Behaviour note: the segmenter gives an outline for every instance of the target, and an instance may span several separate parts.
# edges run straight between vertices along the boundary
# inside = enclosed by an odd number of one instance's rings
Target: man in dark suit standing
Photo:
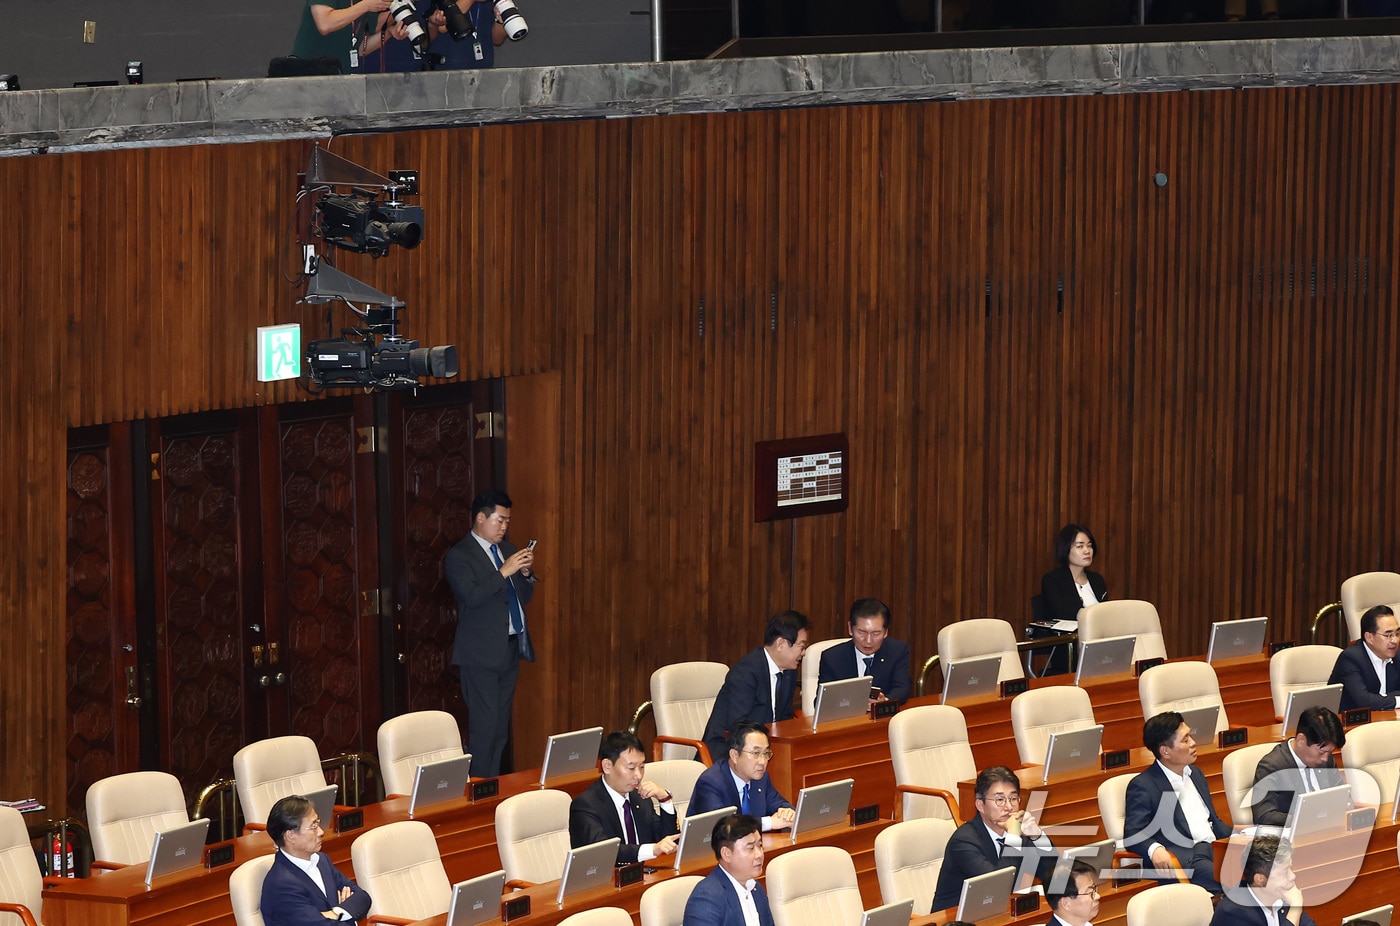
[[[775,615],[767,621],[764,646],[752,650],[730,669],[718,694],[702,738],[707,745],[713,762],[726,758],[726,734],[741,720],[769,723],[793,718],[792,702],[797,683],[797,670],[807,647],[808,621],[805,615],[791,609]]]
[[[712,832],[711,846],[720,864],[695,887],[687,902],[683,916],[684,926],[747,926],[746,910],[754,912],[758,926],[773,926],[774,922],[764,888],[756,882],[763,874],[764,853],[759,821],[750,815],[732,814],[718,821]]]
[[[1192,768],[1198,755],[1190,727],[1178,712],[1167,711],[1150,718],[1144,725],[1144,744],[1157,761],[1132,779],[1125,794],[1124,847],[1149,861],[1162,881],[1176,881],[1174,870],[1178,864],[1194,883],[1218,895],[1222,889],[1214,875],[1213,840],[1226,837],[1231,831],[1215,811],[1204,775]]]
[[[750,721],[740,721],[730,732],[728,758],[713,764],[697,778],[687,813],[692,816],[729,806],[737,807],[740,813],[760,818],[762,831],[789,829],[795,819],[795,812],[791,804],[778,792],[765,768],[772,757],[768,732],[764,725]]]
[[[1023,859],[1037,859],[1037,870],[1054,863],[1054,848],[1030,812],[1020,808],[1019,780],[1013,771],[1003,766],[985,768],[976,778],[974,790],[977,816],[957,828],[947,844],[931,908],[935,912],[957,907],[964,881],[1003,868],[1021,868]]]
[[[872,677],[872,686],[881,690],[878,700],[906,701],[912,689],[909,661],[909,648],[904,642],[889,637],[890,612],[885,604],[875,598],[862,598],[852,604],[849,621],[851,640],[828,648],[820,656],[819,683],[868,675]]]
[[[371,905],[371,897],[339,872],[321,850],[324,831],[313,804],[304,796],[292,795],[278,800],[270,810],[267,821],[267,832],[279,850],[263,882],[260,905],[266,926],[319,926],[329,921],[355,921],[367,916]]]
[[[1324,707],[1311,707],[1300,715],[1296,735],[1280,744],[1259,761],[1254,777],[1252,814],[1254,824],[1283,827],[1288,825],[1290,811],[1296,795],[1338,786],[1346,783],[1337,767],[1334,754],[1345,745],[1345,735],[1339,716]]]
[[[1261,835],[1254,838],[1245,849],[1240,886],[1228,889],[1218,902],[1210,926],[1283,926],[1295,923],[1299,926],[1316,926],[1315,922],[1306,911],[1299,910],[1295,919],[1285,898],[1295,885],[1295,878],[1291,868],[1292,849],[1288,842],[1275,835]]]
[[[523,611],[533,595],[533,547],[519,550],[505,538],[510,521],[512,502],[506,493],[494,489],[478,494],[472,503],[473,525],[471,533],[448,551],[444,563],[444,573],[457,601],[458,622],[451,663],[459,667],[463,694],[468,710],[468,750],[472,756],[472,774],[479,777],[499,776],[510,730],[513,699],[521,658],[534,662]]]
[[[1344,685],[1339,708],[1343,711],[1359,708],[1369,708],[1373,710],[1395,710],[1397,705],[1397,695],[1400,691],[1400,669],[1394,661],[1400,641],[1400,625],[1391,607],[1377,604],[1364,612],[1360,622],[1362,639],[1351,644],[1338,656],[1328,683]]]
[[[621,839],[617,859],[620,864],[644,861],[675,852],[679,838],[677,818],[671,795],[653,782],[644,780],[645,752],[639,739],[631,733],[615,732],[604,737],[600,746],[602,776],[572,800],[570,808],[569,828],[571,846],[576,848],[614,837]],[[659,814],[651,801],[654,797],[660,804]]]

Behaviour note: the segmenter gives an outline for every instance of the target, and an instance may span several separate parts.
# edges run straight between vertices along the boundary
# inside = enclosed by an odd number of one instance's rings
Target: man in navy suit
[[[337,870],[321,850],[323,830],[313,804],[306,797],[294,795],[280,799],[272,808],[267,819],[267,833],[279,849],[263,883],[260,906],[266,926],[319,926],[327,921],[356,921],[368,915],[372,898]]]
[[[1216,814],[1204,774],[1192,768],[1198,755],[1191,730],[1179,712],[1167,711],[1148,719],[1144,726],[1143,743],[1157,761],[1131,780],[1125,798],[1124,847],[1150,861],[1162,881],[1175,881],[1174,863],[1180,865],[1192,882],[1218,895],[1222,889],[1214,875],[1213,840],[1227,837],[1232,829]]]
[[[1254,825],[1286,827],[1295,797],[1302,793],[1335,787],[1346,783],[1336,763],[1335,753],[1345,745],[1345,734],[1339,717],[1327,708],[1314,706],[1300,714],[1296,736],[1281,743],[1259,761],[1254,775],[1252,816]]]
[[[819,683],[870,675],[873,685],[881,691],[878,700],[906,701],[912,689],[909,660],[909,648],[904,642],[889,637],[890,612],[885,604],[874,598],[862,598],[852,604],[849,621],[851,640],[828,648],[820,656]]]
[[[772,757],[767,727],[751,721],[740,721],[730,732],[728,758],[713,764],[697,778],[688,810],[690,816],[730,806],[738,808],[741,813],[760,818],[763,832],[790,828],[795,819],[793,807],[775,788],[765,768]]]
[[[1362,639],[1348,646],[1338,657],[1328,683],[1344,685],[1339,707],[1343,711],[1358,708],[1369,708],[1373,710],[1394,710],[1397,706],[1397,695],[1400,691],[1400,669],[1394,661],[1400,641],[1400,625],[1391,607],[1377,604],[1363,613],[1360,623]]]
[[[745,909],[755,911],[758,926],[775,926],[764,888],[757,881],[763,874],[764,853],[759,821],[750,815],[732,814],[718,821],[712,832],[711,846],[720,865],[695,886],[687,902],[683,916],[683,926],[746,926]]]
[[[1262,835],[1254,838],[1245,849],[1240,886],[1228,889],[1218,902],[1210,926],[1270,926],[1273,922],[1282,925],[1291,923],[1289,906],[1284,898],[1295,885],[1295,878],[1291,868],[1291,844],[1275,835]],[[1297,926],[1316,926],[1315,921],[1304,911],[1300,911]],[[1272,919],[1265,914],[1266,908],[1272,912]]]
[[[1097,873],[1093,866],[1079,859],[1072,860],[1066,859],[1056,864],[1044,887],[1045,898],[1053,914],[1045,926],[1092,926],[1092,920],[1098,913],[1100,905]]]
[[[948,841],[931,908],[935,912],[957,907],[965,880],[1005,868],[1021,869],[1026,860],[1034,861],[1037,874],[1043,874],[1055,861],[1054,849],[1049,839],[1041,830],[1033,814],[1020,808],[1020,780],[1010,768],[995,765],[980,772],[974,784],[976,816],[958,827]]]
[[[525,622],[524,608],[533,596],[533,548],[519,550],[505,538],[511,516],[512,499],[502,491],[490,490],[478,494],[472,503],[473,527],[469,535],[447,552],[443,571],[456,599],[458,621],[451,662],[459,667],[464,699],[468,709],[468,751],[472,756],[472,774],[476,777],[494,777],[501,773],[504,752],[510,733],[513,700],[520,660],[535,661]]]
[[[645,750],[636,736],[625,731],[607,734],[600,744],[602,776],[571,801],[569,824],[571,847],[576,848],[614,837],[621,839],[617,859],[620,864],[644,861],[675,852],[679,840],[677,818],[671,794],[653,782],[644,780]],[[653,806],[652,797],[660,803],[660,814]]]
[[[797,682],[797,670],[807,647],[808,619],[800,612],[789,610],[774,615],[767,622],[764,645],[751,651],[730,669],[716,699],[702,737],[710,752],[712,761],[719,762],[726,757],[726,736],[739,721],[748,720],[763,723],[782,721],[793,717],[793,697]]]

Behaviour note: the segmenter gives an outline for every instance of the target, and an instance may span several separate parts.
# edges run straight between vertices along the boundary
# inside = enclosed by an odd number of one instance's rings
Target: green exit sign
[[[257,328],[257,358],[258,380],[264,382],[298,378],[300,374],[301,350],[300,324],[287,324],[275,326]]]

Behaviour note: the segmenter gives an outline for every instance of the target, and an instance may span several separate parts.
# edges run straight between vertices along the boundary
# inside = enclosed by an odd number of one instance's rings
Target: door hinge
[[[380,445],[379,429],[374,426],[356,428],[359,439],[356,453],[374,453],[379,451]]]
[[[475,435],[476,439],[497,438],[505,438],[505,418],[503,412],[482,412],[475,415],[479,426]]]
[[[376,616],[381,613],[380,607],[383,596],[379,588],[366,590],[361,592],[362,600],[362,609],[361,616],[365,617]]]

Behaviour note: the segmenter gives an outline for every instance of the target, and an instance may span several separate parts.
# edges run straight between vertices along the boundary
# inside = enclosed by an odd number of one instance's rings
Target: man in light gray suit
[[[473,526],[471,533],[448,551],[443,566],[457,602],[458,622],[451,663],[459,667],[464,698],[468,709],[468,749],[472,757],[472,775],[491,778],[501,773],[502,758],[510,731],[512,705],[520,658],[534,661],[523,609],[532,597],[534,548],[519,550],[505,538],[510,521],[511,500],[505,492],[493,489],[480,493],[472,502]]]

